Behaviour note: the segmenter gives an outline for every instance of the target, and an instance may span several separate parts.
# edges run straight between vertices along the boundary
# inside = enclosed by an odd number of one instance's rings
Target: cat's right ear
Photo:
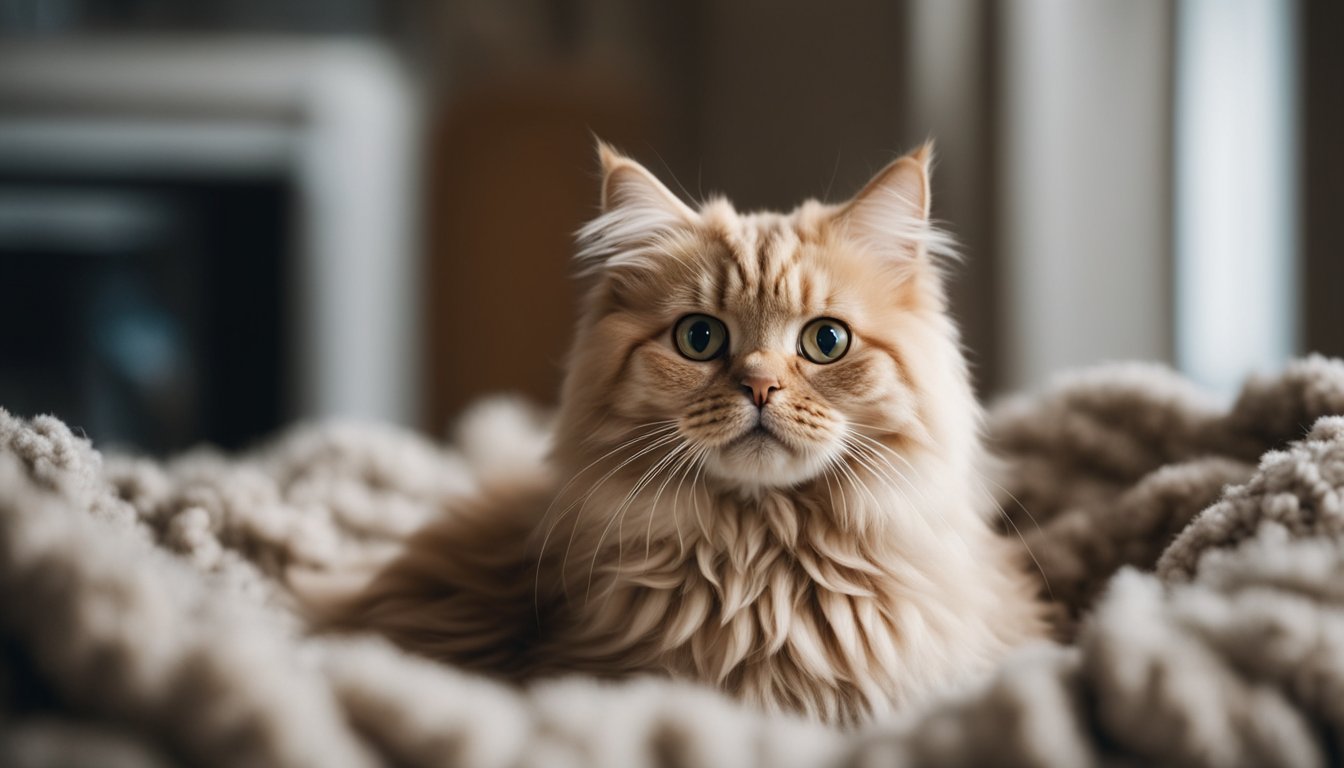
[[[699,216],[639,163],[619,153],[609,145],[599,140],[597,150],[602,170],[601,214],[578,232],[580,247],[578,258],[583,272],[594,272],[604,267],[627,262],[634,263],[646,254],[649,246],[672,231],[692,226]]]
[[[891,163],[875,175],[855,197],[840,207],[835,219],[843,228],[877,257],[897,266],[918,262],[924,253],[947,257],[954,252],[951,239],[930,221],[930,168],[932,160],[932,142],[927,142],[915,150]]]

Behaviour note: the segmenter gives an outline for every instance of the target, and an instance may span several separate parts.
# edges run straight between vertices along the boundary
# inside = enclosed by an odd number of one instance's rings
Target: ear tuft
[[[927,141],[913,151],[892,162],[876,174],[852,200],[842,206],[836,217],[849,233],[881,257],[898,262],[907,262],[927,254],[947,256],[953,254],[953,243],[947,235],[932,225],[930,218],[930,168],[933,157],[933,141]]]
[[[642,262],[649,254],[650,247],[671,232],[693,225],[698,218],[697,214],[682,202],[644,167],[599,139],[596,148],[602,171],[601,214],[578,232],[579,248],[578,257],[581,273],[591,273],[607,267]]]

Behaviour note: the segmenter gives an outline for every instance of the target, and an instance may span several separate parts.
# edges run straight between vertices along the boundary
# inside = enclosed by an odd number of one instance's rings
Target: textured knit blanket
[[[0,410],[0,765],[432,765],[493,766],[1128,765],[1132,764],[1324,766],[1344,759],[1344,364],[1315,357],[1249,383],[1229,407],[1158,366],[1109,366],[1064,379],[1049,391],[1003,403],[992,414],[988,431],[1005,464],[1001,481],[1004,531],[1028,545],[1059,615],[1061,643],[1021,649],[984,688],[851,734],[753,712],[705,689],[650,678],[615,684],[573,678],[517,690],[401,653],[376,638],[311,636],[282,585],[297,570],[354,568],[387,557],[399,539],[489,473],[538,459],[545,428],[525,410],[497,403],[477,412],[451,448],[388,427],[341,424],[301,425],[245,456],[198,452],[163,462],[101,455],[55,417],[22,420]]]

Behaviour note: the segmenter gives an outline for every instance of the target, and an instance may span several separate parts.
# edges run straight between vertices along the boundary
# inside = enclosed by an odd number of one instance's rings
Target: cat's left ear
[[[605,266],[640,263],[650,244],[671,232],[693,226],[699,215],[679,199],[650,172],[637,162],[619,153],[604,142],[598,141],[597,148],[602,170],[601,214],[578,232],[580,250],[578,256],[584,272],[590,272]]]
[[[597,146],[603,177],[601,205],[603,213],[611,213],[621,211],[655,220],[663,220],[667,225],[690,224],[697,215],[678,198],[649,171],[636,161],[617,152],[613,147],[599,140]]]
[[[842,205],[834,216],[847,232],[880,256],[898,261],[908,260],[922,255],[940,237],[930,224],[930,167],[933,155],[933,144],[929,141],[886,166],[874,176],[854,198]]]

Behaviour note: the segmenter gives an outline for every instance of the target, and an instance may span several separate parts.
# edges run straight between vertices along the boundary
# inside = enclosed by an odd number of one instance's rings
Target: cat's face
[[[677,468],[695,466],[710,478],[747,489],[796,485],[840,467],[846,458],[891,463],[892,457],[866,443],[874,437],[926,440],[917,367],[960,364],[944,313],[940,281],[926,251],[935,234],[927,223],[927,155],[922,151],[891,164],[850,203],[834,207],[809,202],[790,214],[740,214],[720,200],[692,212],[634,162],[605,151],[604,214],[585,231],[585,257],[599,277],[571,359],[570,390],[580,402],[565,405],[592,410],[593,439],[612,448],[643,430],[666,449],[679,447]]]

